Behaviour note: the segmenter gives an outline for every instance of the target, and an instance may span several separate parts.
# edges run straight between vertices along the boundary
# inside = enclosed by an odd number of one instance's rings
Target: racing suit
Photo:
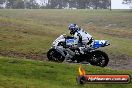
[[[75,33],[74,35],[73,35],[75,39],[75,44],[79,44],[78,47],[83,46],[81,45],[88,46],[86,45],[91,45],[91,44],[93,41],[93,39],[91,35],[83,30],[84,29],[80,29],[76,32]]]
[[[83,52],[84,54],[83,49],[87,48],[92,47],[93,43],[93,39],[94,40],[92,36],[88,33],[83,30],[84,29],[79,29],[78,32],[77,30],[73,36],[75,40],[75,46],[76,44],[82,54]]]

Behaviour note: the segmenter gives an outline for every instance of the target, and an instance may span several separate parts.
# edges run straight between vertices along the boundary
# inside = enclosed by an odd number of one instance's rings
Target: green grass
[[[2,57],[1,55],[0,60],[0,88],[48,88],[46,87],[51,88],[107,88],[131,88],[132,84],[132,82],[129,84],[88,84],[80,86],[81,85],[77,85],[76,81],[76,77],[79,75],[78,70],[79,64],[64,64],[49,62],[37,61],[33,61],[20,58],[16,58]],[[132,75],[132,71],[128,71],[124,70],[120,71],[115,70],[111,70],[108,68],[103,68],[87,65],[83,65],[83,67],[86,71],[87,74],[128,74]]]

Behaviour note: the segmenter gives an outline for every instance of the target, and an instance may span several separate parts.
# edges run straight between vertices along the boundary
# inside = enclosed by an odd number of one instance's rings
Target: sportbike
[[[103,67],[107,66],[107,65],[109,61],[108,55],[104,52],[98,49],[98,48],[103,47],[111,45],[110,44],[108,40],[93,40],[93,45],[90,47],[85,47],[75,48],[71,47],[74,45],[75,39],[74,37],[67,37],[64,35],[60,35],[52,44],[52,46],[47,53],[47,57],[49,61],[59,62],[63,62],[64,60],[74,62],[80,63],[83,62],[87,62],[91,64],[92,65]]]

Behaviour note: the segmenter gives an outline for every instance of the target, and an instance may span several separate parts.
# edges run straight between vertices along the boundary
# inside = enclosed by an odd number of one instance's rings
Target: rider
[[[75,42],[76,45],[77,43],[77,47],[79,47],[86,46],[91,47],[94,39],[93,38],[90,34],[85,31],[76,24],[71,24],[68,26],[69,28],[71,36],[72,34],[75,39],[76,44]]]

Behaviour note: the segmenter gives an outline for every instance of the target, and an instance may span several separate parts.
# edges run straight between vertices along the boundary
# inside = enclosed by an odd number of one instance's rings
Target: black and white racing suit
[[[82,29],[80,29],[76,32],[75,33],[74,35],[73,35],[75,39],[75,44],[77,44],[81,43],[83,45],[90,45],[93,41],[93,37],[88,33]]]
[[[75,45],[77,45],[77,46],[80,50],[80,51],[84,52],[83,51],[82,49],[86,48],[87,46],[87,48],[92,46],[93,44],[93,40],[94,40],[92,36],[88,33],[82,29],[79,29],[78,32],[77,30],[73,36],[75,39]]]

